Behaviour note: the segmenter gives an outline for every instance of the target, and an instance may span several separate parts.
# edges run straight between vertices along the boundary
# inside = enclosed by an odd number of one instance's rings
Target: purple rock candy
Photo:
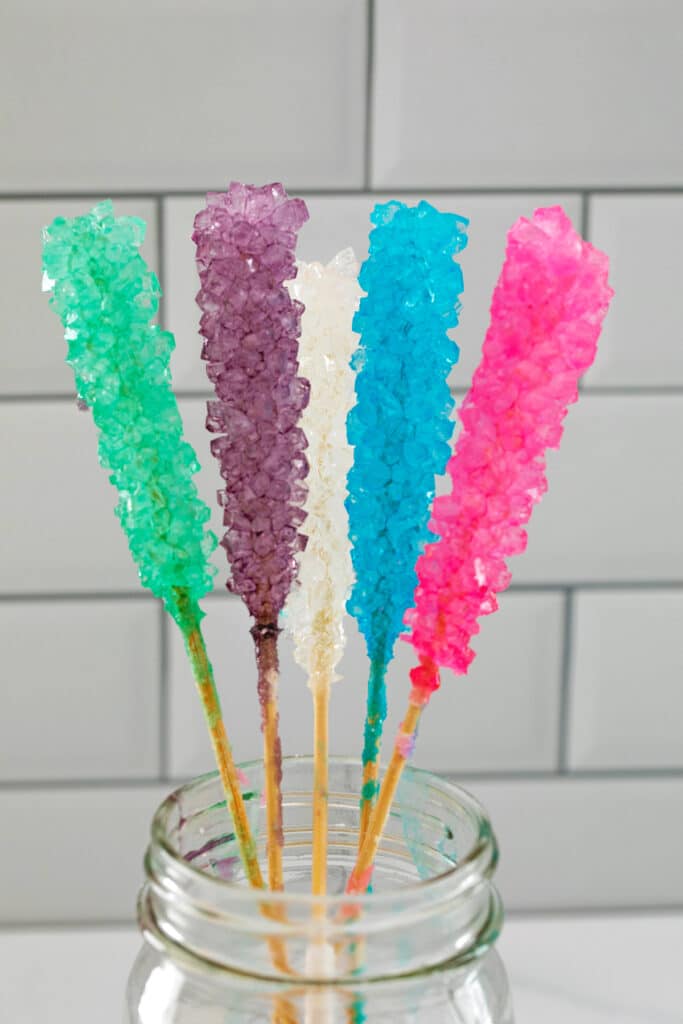
[[[304,481],[308,471],[305,436],[297,424],[309,397],[309,382],[299,376],[297,355],[302,304],[292,299],[284,282],[296,276],[295,251],[297,231],[309,217],[302,199],[290,199],[281,184],[254,187],[233,182],[226,193],[208,193],[206,206],[195,218],[193,236],[201,287],[196,299],[201,310],[200,332],[204,339],[202,354],[217,397],[208,404],[207,429],[217,435],[211,443],[212,453],[219,461],[225,487],[218,495],[227,529],[222,541],[233,575],[227,587],[242,598],[258,624],[275,624],[296,575],[296,554],[306,543],[299,529],[306,516],[301,507],[306,495]]]

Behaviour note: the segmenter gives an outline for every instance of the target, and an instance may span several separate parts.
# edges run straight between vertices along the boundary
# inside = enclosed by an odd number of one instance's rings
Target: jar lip
[[[453,866],[429,878],[402,884],[399,892],[402,900],[420,899],[428,895],[436,897],[446,888],[450,897],[467,888],[473,878],[491,874],[497,862],[497,846],[487,814],[478,800],[462,787],[429,771],[409,766],[406,770],[410,777],[438,792],[467,813],[475,824],[476,838],[472,845]],[[173,790],[159,806],[153,817],[151,828],[152,842],[169,858],[175,872],[213,887],[246,905],[262,898],[262,891],[248,886],[243,881],[235,882],[206,873],[182,857],[167,837],[169,816],[177,809],[180,794],[199,790],[208,783],[218,781],[218,771],[212,771],[199,776]],[[315,908],[323,906],[330,911],[348,906],[349,900],[367,913],[373,909],[379,910],[395,902],[398,891],[381,891],[355,894],[351,897],[345,894],[318,896],[308,893],[273,892],[267,889],[269,903],[289,907]],[[358,768],[359,761],[351,757],[330,757],[330,763],[340,767]],[[284,764],[313,763],[312,755],[291,755],[282,759]],[[237,766],[246,774],[263,768],[262,761],[256,759]]]

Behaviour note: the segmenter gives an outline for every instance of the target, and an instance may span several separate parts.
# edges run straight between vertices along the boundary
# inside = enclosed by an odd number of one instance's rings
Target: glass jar
[[[128,1024],[376,1024],[514,1024],[504,965],[493,947],[502,923],[502,905],[492,882],[498,851],[489,822],[479,804],[465,791],[429,773],[407,768],[378,853],[371,892],[350,898],[343,895],[357,850],[362,766],[350,760],[331,759],[329,777],[329,820],[328,897],[309,896],[311,869],[312,758],[286,758],[283,765],[284,856],[285,894],[257,892],[246,885],[220,784],[215,774],[204,776],[174,792],[160,807],[154,819],[145,864],[147,880],[139,897],[139,919],[145,942],[131,972],[127,994]],[[263,863],[265,836],[262,764],[255,762],[244,766],[246,804]]]

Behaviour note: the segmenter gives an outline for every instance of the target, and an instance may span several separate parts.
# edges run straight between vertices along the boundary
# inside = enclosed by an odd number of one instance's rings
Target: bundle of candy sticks
[[[365,892],[401,772],[413,753],[419,720],[439,684],[439,668],[467,672],[479,618],[497,609],[496,595],[511,582],[507,559],[526,547],[525,525],[545,490],[545,450],[559,446],[567,406],[578,398],[577,381],[591,364],[610,297],[606,256],[581,239],[560,207],[542,209],[511,227],[479,366],[459,413],[460,432],[454,449],[450,374],[459,352],[449,333],[457,324],[463,280],[454,256],[466,245],[467,220],[421,204],[380,203],[371,214],[370,254],[360,270],[350,249],[326,265],[295,263],[297,233],[309,215],[302,199],[290,199],[281,185],[258,187],[232,183],[226,193],[210,193],[194,224],[203,361],[217,396],[208,405],[207,426],[224,485],[220,492],[230,589],[244,601],[252,618],[264,750],[268,886],[283,890],[281,764],[278,716],[278,639],[282,620],[293,636],[296,659],[306,672],[315,706],[312,893],[326,892],[328,720],[330,693],[344,648],[344,607],[356,618],[367,646],[369,669],[358,857],[346,891]],[[80,406],[90,410],[99,433],[98,455],[119,493],[117,509],[143,584],[162,600],[183,634],[201,699],[247,879],[256,889],[265,887],[202,633],[199,601],[213,586],[215,536],[205,527],[210,515],[192,480],[200,465],[184,434],[169,376],[173,336],[154,323],[160,287],[139,253],[145,225],[136,218],[116,217],[108,201],[81,218],[57,218],[44,232],[44,284],[63,323]],[[379,761],[386,706],[385,676],[398,638],[412,643],[419,662],[411,672],[411,697],[380,787]],[[435,499],[435,479],[447,469],[452,491]],[[287,1005],[279,1006],[279,1021],[292,1019]],[[285,954],[276,947],[273,956],[287,970]]]

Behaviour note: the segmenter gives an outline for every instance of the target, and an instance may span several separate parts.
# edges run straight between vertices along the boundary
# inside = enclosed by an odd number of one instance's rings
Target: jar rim
[[[470,848],[461,855],[456,863],[432,877],[402,884],[400,890],[401,899],[409,903],[429,896],[435,900],[442,894],[452,898],[467,890],[476,880],[493,873],[498,859],[497,845],[487,813],[478,800],[461,786],[424,769],[408,766],[405,770],[408,777],[438,793],[439,797],[467,814],[474,827],[475,838]],[[212,771],[199,776],[173,790],[156,809],[151,826],[152,843],[168,862],[177,881],[183,879],[201,881],[203,885],[210,885],[215,892],[229,893],[231,901],[253,906],[254,899],[263,900],[263,892],[268,891],[268,904],[290,908],[326,908],[329,913],[348,905],[350,897],[345,893],[321,896],[308,893],[275,892],[247,886],[243,879],[238,882],[209,874],[183,857],[168,837],[170,817],[177,809],[181,794],[194,793],[218,781],[218,771]],[[395,902],[396,893],[389,891],[372,891],[352,895],[353,904],[365,912],[379,911]],[[330,756],[330,763],[340,767],[358,768],[358,758]],[[283,758],[283,764],[313,764],[312,755],[292,755]],[[245,774],[262,769],[262,761],[255,759],[238,765]]]

